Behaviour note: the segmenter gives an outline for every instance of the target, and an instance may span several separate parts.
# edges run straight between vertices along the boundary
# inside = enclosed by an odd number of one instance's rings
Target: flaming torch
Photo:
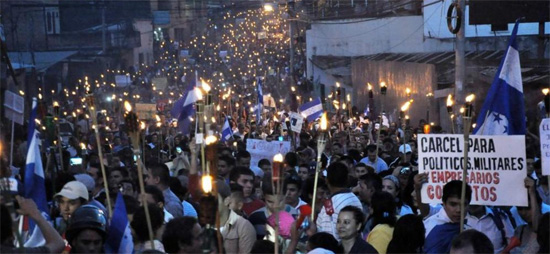
[[[469,94],[465,99],[465,103],[463,112],[464,126],[463,125],[464,131],[463,135],[464,145],[464,161],[462,175],[462,181],[461,204],[461,210],[460,231],[462,232],[464,228],[465,208],[465,195],[467,176],[468,155],[469,147],[469,138],[471,126],[473,105],[473,101],[475,98],[475,94]]]
[[[382,96],[381,103],[381,107],[380,120],[379,127],[377,132],[376,149],[376,154],[378,155],[380,139],[380,134],[383,120],[384,110],[384,106],[385,98],[387,91],[387,86],[385,82],[381,82],[380,85],[380,92]]]
[[[140,123],[137,115],[134,111],[133,113],[131,104],[127,101],[125,101],[124,104],[126,111],[124,118],[126,128],[131,139],[133,148],[133,152],[137,159],[137,164],[138,178],[140,189],[140,195],[143,204],[147,204],[143,177],[143,172],[140,153],[140,148],[139,144],[140,140]],[[149,210],[147,205],[144,205],[144,209],[146,216],[146,221],[148,229],[149,237],[152,244],[152,248],[155,249],[154,242],[154,235],[151,222]]]
[[[328,128],[328,122],[326,113],[323,113],[322,118],[321,116],[320,129],[318,134],[317,147],[317,161],[314,181],[314,185],[312,205],[312,215],[311,220],[314,221],[315,217],[315,211],[317,195],[317,189],[319,174],[321,170],[321,160],[322,154],[325,148],[327,140],[325,135]]]

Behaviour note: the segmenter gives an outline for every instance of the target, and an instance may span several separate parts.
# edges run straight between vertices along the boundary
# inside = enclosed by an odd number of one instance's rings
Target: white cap
[[[61,191],[54,196],[55,197],[62,196],[67,198],[72,199],[84,198],[85,200],[89,200],[89,195],[85,185],[82,183],[78,181],[72,181],[67,183],[66,183]]]

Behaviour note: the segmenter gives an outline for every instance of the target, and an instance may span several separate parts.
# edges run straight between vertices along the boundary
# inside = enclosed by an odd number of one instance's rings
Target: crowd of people
[[[321,169],[316,190],[314,186],[319,131],[315,127],[316,123],[305,124],[299,136],[285,130],[282,135],[287,140],[294,138],[292,151],[284,154],[282,190],[273,185],[273,163],[267,158],[260,158],[258,165],[251,165],[251,155],[246,149],[246,139],[277,140],[281,134],[280,125],[260,129],[244,121],[234,125],[232,139],[217,144],[217,174],[214,181],[218,195],[217,213],[221,246],[215,241],[205,247],[207,226],[201,218],[212,212],[201,201],[204,194],[201,187],[201,153],[193,135],[181,135],[173,125],[163,130],[150,124],[139,149],[143,149],[143,157],[135,158],[128,136],[116,122],[104,122],[102,132],[108,141],[102,145],[105,159],[101,161],[93,145],[80,147],[77,141],[70,141],[63,151],[64,171],[52,170],[56,165],[46,164],[46,189],[51,221],[44,220],[33,201],[18,196],[19,213],[33,219],[42,232],[44,246],[25,250],[29,252],[101,253],[107,238],[110,219],[107,198],[113,206],[118,194],[122,193],[132,232],[135,252],[198,253],[206,249],[213,252],[240,253],[274,253],[276,242],[280,253],[490,253],[548,253],[548,215],[549,201],[547,177],[541,176],[541,162],[528,153],[528,175],[524,182],[529,194],[529,207],[496,207],[469,205],[470,198],[465,201],[466,216],[465,229],[462,233],[459,227],[462,184],[457,180],[446,183],[441,205],[427,205],[419,201],[422,185],[427,182],[427,175],[418,172],[415,136],[403,143],[400,133],[405,133],[394,124],[380,130],[380,138],[374,139],[378,133],[368,124],[359,125],[357,121],[341,125],[333,118],[331,129],[326,148],[321,155]],[[10,227],[2,226],[2,252],[17,252],[21,250],[10,245],[15,242]],[[144,164],[145,196],[139,194],[137,159]],[[78,122],[72,137],[95,135]],[[6,206],[2,205],[2,225],[12,225],[12,217]],[[150,242],[146,217],[150,218],[155,240]],[[105,168],[109,197],[107,197],[101,168],[103,162]],[[471,197],[471,188],[467,187],[465,197]],[[82,163],[72,163],[76,157],[82,158]],[[311,210],[314,197],[317,205]],[[148,208],[148,216],[144,211],[145,204]]]
[[[288,65],[275,56],[287,54],[282,39],[271,45],[259,42],[254,48],[239,44],[251,38],[221,35],[236,52],[249,47],[247,54],[218,56],[219,51],[232,51],[209,43],[208,50],[194,50],[189,54],[199,62],[179,61],[180,50],[207,43],[209,39],[198,37],[186,45],[170,42],[162,43],[159,62],[153,67],[140,66],[128,71],[133,81],[127,91],[102,85],[121,72],[111,70],[95,82],[84,80],[78,85],[94,87],[92,95],[98,98],[109,97],[107,101],[97,100],[97,123],[93,122],[82,98],[84,89],[65,92],[66,100],[60,101],[62,113],[43,112],[43,116],[57,114],[57,121],[71,128],[51,128],[45,117],[41,118],[42,145],[47,213],[41,212],[34,201],[17,192],[2,191],[0,253],[114,253],[111,247],[115,200],[122,195],[131,231],[132,248],[134,253],[316,253],[549,253],[549,232],[550,198],[548,177],[543,177],[537,144],[527,141],[527,174],[524,181],[528,194],[528,207],[506,207],[471,205],[472,189],[458,180],[449,181],[442,189],[442,204],[426,204],[421,201],[422,186],[428,182],[428,175],[419,172],[416,134],[424,132],[424,121],[416,128],[400,122],[380,123],[374,117],[361,114],[356,109],[331,111],[325,149],[319,150],[320,123],[305,121],[299,133],[291,131],[286,122],[290,113],[297,111],[301,91],[290,93]],[[215,143],[217,153],[208,162],[203,155],[196,127],[183,131],[173,122],[169,107],[183,94],[184,86],[198,79],[194,75],[218,78],[213,101],[218,107],[208,130],[220,140],[225,119],[232,130],[231,138]],[[134,146],[123,118],[121,99],[156,104],[160,119],[148,119],[140,133],[139,147]],[[292,147],[277,166],[268,156],[257,157],[253,165],[247,139],[288,141]],[[25,165],[30,140],[15,137],[13,167],[8,166],[6,155],[1,158],[2,177],[13,177],[24,187]],[[258,117],[253,116],[258,75],[263,77],[266,90],[283,98],[278,110],[269,108]],[[28,216],[40,231],[22,232],[17,215]],[[204,163],[210,164],[209,172],[213,172],[213,195],[206,190],[202,178],[206,173]],[[263,75],[244,70],[252,63],[252,57],[265,59],[253,65],[264,71]],[[152,80],[157,77],[167,78],[167,87],[157,90]],[[462,203],[466,212],[464,228],[460,228]],[[249,13],[243,13],[240,27],[254,26],[243,17]],[[431,133],[445,133],[440,127],[432,126]],[[272,52],[258,57],[256,52]],[[532,140],[536,135],[529,134],[525,139]],[[144,187],[140,187],[140,177],[144,178]],[[460,200],[464,190],[467,199]],[[225,94],[231,97],[222,103]]]

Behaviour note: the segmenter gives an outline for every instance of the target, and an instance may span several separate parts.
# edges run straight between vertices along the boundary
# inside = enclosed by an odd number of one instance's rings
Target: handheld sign
[[[268,141],[257,139],[251,139],[247,139],[246,149],[251,155],[251,160],[250,165],[254,166],[258,165],[259,160],[266,158],[272,162],[273,156],[279,153],[283,155],[287,154],[291,149],[291,145],[289,141]]]
[[[467,163],[467,181],[472,189],[471,204],[482,205],[511,206],[528,206],[527,190],[524,186],[524,179],[527,174],[525,139],[524,135],[502,136],[487,136],[475,135],[470,137],[469,144],[469,157]],[[462,180],[462,172],[464,160],[463,154],[465,147],[462,135],[454,135],[446,134],[435,135],[418,134],[418,163],[419,173],[428,173],[428,183],[422,186],[422,203],[441,203],[443,185],[452,180]]]
[[[543,119],[539,127],[540,138],[541,160],[542,171],[542,175],[550,175],[550,118],[545,118],[547,119]]]
[[[291,130],[296,133],[300,133],[302,128],[303,120],[304,122],[304,117],[297,113],[293,112],[292,112],[290,116]]]

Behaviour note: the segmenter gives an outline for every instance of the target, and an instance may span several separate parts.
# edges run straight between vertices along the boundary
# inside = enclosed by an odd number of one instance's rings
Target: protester
[[[167,253],[176,253],[193,254],[202,252],[201,248],[204,240],[202,236],[203,229],[201,227],[198,223],[197,219],[192,217],[183,216],[183,217],[176,218],[167,223],[162,238],[162,242]]]
[[[15,239],[13,239],[14,236],[12,224],[13,224],[12,217],[7,207],[3,204],[0,205],[1,214],[0,217],[1,221],[0,234],[1,238],[0,243],[0,252],[5,253],[59,253],[64,249],[65,244],[62,238],[41,214],[36,205],[31,199],[25,199],[19,196],[16,196],[16,201],[20,207],[17,211],[18,215],[29,216],[34,221],[41,231],[45,240],[45,245],[40,247],[34,247],[16,248],[13,244]]]
[[[451,246],[450,253],[454,254],[469,253],[476,254],[495,253],[491,242],[487,236],[481,232],[471,229],[462,232],[452,241]]]
[[[341,239],[341,245],[343,249],[345,254],[356,253],[381,253],[376,250],[372,245],[364,241],[361,237],[361,232],[365,222],[365,217],[362,210],[354,206],[347,206],[340,210],[337,222],[337,229],[338,235]]]
[[[68,226],[66,234],[67,240],[71,248],[71,253],[104,253],[104,245],[107,234],[106,226],[107,224],[107,220],[103,212],[96,207],[88,205],[84,205],[75,210]]]
[[[138,252],[143,252],[144,250],[148,250],[153,249],[153,245],[150,240],[148,227],[146,221],[146,216],[144,207],[140,207],[135,213],[132,220],[131,225],[134,234],[134,251]],[[164,252],[164,246],[159,240],[155,239],[159,232],[158,232],[164,223],[163,218],[163,211],[157,206],[152,204],[148,204],[149,216],[153,233],[153,236],[155,236],[154,243],[154,250]]]
[[[387,247],[387,253],[422,253],[422,249],[424,245],[424,238],[425,230],[423,222],[421,217],[413,214],[409,214],[403,216],[399,218],[395,224],[392,237]]]
[[[148,166],[148,174],[146,180],[147,184],[156,186],[163,192],[164,200],[164,208],[172,215],[176,218],[183,216],[183,207],[180,200],[178,198],[170,189],[170,179],[169,170],[166,165],[162,164],[155,164]]]

